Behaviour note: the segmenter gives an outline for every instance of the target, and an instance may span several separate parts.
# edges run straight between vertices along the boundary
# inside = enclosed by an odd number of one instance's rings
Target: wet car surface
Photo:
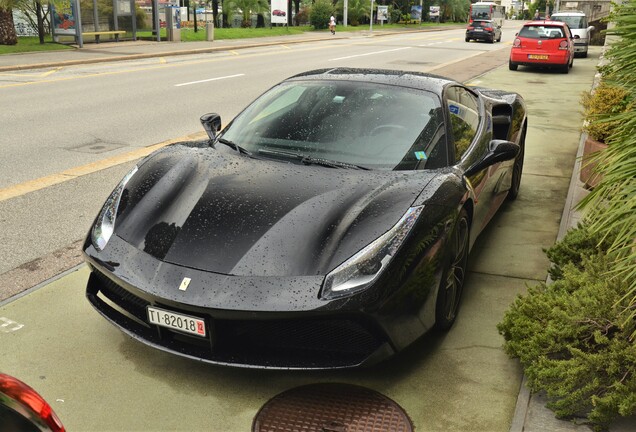
[[[83,248],[91,270],[86,297],[103,316],[132,337],[156,348],[205,362],[246,367],[281,368],[344,368],[374,363],[399,351],[433,327],[449,330],[458,313],[469,251],[476,238],[506,198],[514,199],[518,193],[523,163],[526,117],[524,101],[515,93],[468,88],[442,77],[397,71],[338,69],[307,72],[289,79],[267,91],[220,132],[220,117],[211,114],[202,118],[210,140],[176,144],[149,156],[130,172],[108,198]]]

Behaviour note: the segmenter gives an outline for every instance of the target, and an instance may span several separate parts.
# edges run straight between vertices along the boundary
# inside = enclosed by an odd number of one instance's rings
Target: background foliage
[[[316,0],[311,7],[309,15],[311,25],[316,29],[324,29],[328,27],[330,16],[335,13],[334,6],[330,0]]]
[[[611,145],[598,157],[598,169],[603,176],[602,180],[582,203],[592,221],[591,229],[606,236],[611,232],[617,233],[610,248],[614,262],[613,270],[606,275],[624,281],[626,289],[623,295],[629,300],[623,311],[623,324],[630,327],[636,318],[636,120],[636,104],[631,103],[624,112],[611,113],[602,121],[616,121],[619,125],[616,132],[611,138]],[[617,25],[613,28],[607,30],[607,34],[616,37],[607,54],[609,62],[603,69],[603,80],[610,85],[623,88],[627,92],[629,100],[636,101],[636,0],[629,0],[621,5],[616,5],[609,19]],[[632,342],[636,341],[636,332],[632,336]]]

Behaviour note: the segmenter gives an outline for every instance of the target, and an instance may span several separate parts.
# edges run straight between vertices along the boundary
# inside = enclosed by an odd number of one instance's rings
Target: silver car
[[[574,38],[574,44],[575,56],[580,57],[587,57],[589,41],[591,32],[595,30],[595,26],[589,26],[586,15],[582,12],[578,11],[568,11],[566,12],[560,12],[553,14],[550,18],[551,20],[564,22],[569,26]]]

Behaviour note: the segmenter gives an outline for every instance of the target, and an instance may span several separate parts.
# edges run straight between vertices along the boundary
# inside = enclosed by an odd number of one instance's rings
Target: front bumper
[[[421,335],[425,330],[420,321],[400,316],[400,327],[391,325],[398,320],[383,313],[366,312],[360,303],[347,298],[328,301],[317,298],[323,277],[296,278],[286,281],[279,277],[270,287],[258,281],[198,271],[158,261],[114,236],[105,251],[97,252],[88,242],[85,248],[85,257],[91,269],[86,292],[88,300],[99,313],[129,336],[159,350],[209,363],[251,368],[295,369],[328,369],[349,368],[372,364],[392,355],[400,349],[399,336],[389,334],[399,328],[404,334]],[[205,320],[208,337],[203,338],[151,324],[147,316],[148,305]],[[179,283],[185,276],[193,278],[187,290],[183,292],[178,289]]]
[[[588,51],[588,43],[576,43],[575,41],[574,46],[574,52],[577,53],[587,53]]]

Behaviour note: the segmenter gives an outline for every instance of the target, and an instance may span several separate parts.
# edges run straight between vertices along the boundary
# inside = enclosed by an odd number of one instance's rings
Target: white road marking
[[[4,317],[0,317],[0,331],[4,333],[8,333],[19,330],[20,329],[24,327],[24,325],[16,322],[10,319]]]
[[[196,84],[202,83],[219,80],[243,76],[246,74],[235,74],[235,75],[213,78],[209,79],[190,82],[183,83],[179,84],[175,84],[176,87],[178,87]]]
[[[379,51],[368,53],[349,56],[337,58],[330,59],[327,61],[335,61],[353,58],[380,54],[390,52],[400,51],[403,50],[410,49],[413,47],[401,47],[403,48],[398,48],[394,49]]]

